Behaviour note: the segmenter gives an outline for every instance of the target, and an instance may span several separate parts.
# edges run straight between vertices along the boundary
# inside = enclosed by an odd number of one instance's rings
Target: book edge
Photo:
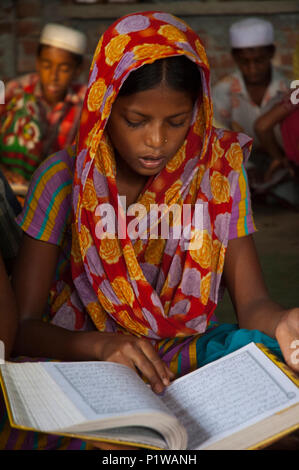
[[[6,408],[7,413],[11,427],[17,427],[17,425],[14,421],[9,399],[7,390],[4,379],[2,374],[2,370],[0,367],[0,383],[2,390],[4,400]]]
[[[6,387],[1,368],[0,369],[0,383],[2,390],[8,416],[11,427],[26,431],[39,432],[43,434],[47,434],[72,437],[84,440],[88,442],[94,441],[101,442],[107,442],[109,443],[131,445],[135,447],[145,448],[155,450],[162,450],[158,447],[146,444],[107,438],[100,438],[94,437],[91,439],[87,438],[83,433],[78,434],[74,433],[50,432],[40,431],[36,429],[16,424],[14,421]],[[294,383],[299,387],[299,376],[296,376],[294,372],[263,344],[259,343],[253,343]],[[247,448],[246,450],[256,450],[261,449],[298,429],[299,429],[299,422],[298,425],[294,425],[267,438]],[[286,411],[289,408],[285,408]]]
[[[258,348],[291,380],[299,388],[299,376],[294,373],[288,365],[280,360],[268,347],[261,343],[255,343]],[[291,426],[290,427],[278,432],[278,433],[271,436],[261,441],[254,445],[247,448],[246,450],[255,450],[262,449],[271,444],[278,441],[281,438],[286,436],[299,429],[299,424]],[[285,408],[282,412],[287,410],[292,407]],[[298,406],[297,404],[292,406]]]
[[[291,369],[287,364],[283,362],[267,347],[261,343],[255,343],[258,348],[291,380],[299,388],[299,376],[294,372]],[[256,450],[261,449],[277,441],[281,438],[299,429],[299,423],[296,425],[294,425],[264,440],[253,446],[251,446],[246,450]],[[284,409],[287,410],[288,408]]]
[[[274,435],[259,442],[259,443],[249,447],[245,450],[258,450],[263,449],[268,446],[278,441],[279,439],[284,437],[299,429],[299,424],[297,425],[291,426],[290,428],[286,428],[286,429]]]
[[[287,364],[283,362],[268,348],[264,344],[260,343],[254,343],[256,347],[258,347],[284,374],[299,388],[299,377]],[[263,439],[255,444],[246,448],[245,450],[257,450],[262,449],[271,444],[277,441],[281,438],[299,429],[299,422],[298,424],[292,425],[272,435],[267,438]],[[279,413],[285,412],[291,408],[295,407],[299,407],[298,403],[282,409]],[[247,426],[244,430],[248,428]]]
[[[261,343],[254,343],[261,351],[283,372],[298,388],[299,386],[299,375],[296,374],[286,363],[281,361],[271,350]]]

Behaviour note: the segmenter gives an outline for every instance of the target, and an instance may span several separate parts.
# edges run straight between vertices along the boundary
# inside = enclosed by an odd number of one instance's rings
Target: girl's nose
[[[161,148],[166,141],[167,140],[163,128],[163,126],[159,125],[154,125],[149,127],[146,137],[146,145],[154,149],[158,149]]]

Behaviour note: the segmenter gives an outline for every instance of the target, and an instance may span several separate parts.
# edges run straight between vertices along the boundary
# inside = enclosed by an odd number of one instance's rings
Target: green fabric
[[[33,94],[23,93],[16,96],[7,104],[5,113],[0,123],[0,163],[4,165],[8,169],[23,176],[25,179],[29,180],[41,161],[43,135],[38,104]]]
[[[283,358],[278,342],[274,339],[263,333],[257,330],[240,329],[237,324],[221,324],[217,327],[212,322],[211,326],[204,335],[197,340],[196,348],[198,367],[200,367],[224,356],[252,342],[257,343],[261,343],[272,351],[278,358],[283,360]]]

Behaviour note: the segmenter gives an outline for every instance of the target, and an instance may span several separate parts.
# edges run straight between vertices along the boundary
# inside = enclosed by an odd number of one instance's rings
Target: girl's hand
[[[97,341],[96,348],[96,356],[99,360],[119,363],[127,366],[141,373],[149,382],[154,392],[158,393],[162,393],[164,389],[175,376],[159,356],[152,345],[150,341],[144,338],[140,338],[130,335],[103,333],[100,341]]]
[[[275,335],[280,347],[286,362],[293,370],[299,374],[299,308],[294,308],[286,311],[285,313],[281,318],[276,328]]]

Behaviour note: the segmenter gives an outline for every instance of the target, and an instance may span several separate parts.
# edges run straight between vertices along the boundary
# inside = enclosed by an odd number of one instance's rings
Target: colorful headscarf
[[[198,36],[181,20],[169,14],[153,11],[128,15],[115,22],[102,36],[96,49],[90,72],[87,92],[84,103],[77,143],[77,152],[72,201],[73,209],[71,266],[73,287],[65,287],[57,298],[52,315],[64,302],[76,315],[76,329],[84,328],[86,324],[86,311],[99,331],[123,331],[153,339],[195,335],[204,332],[216,306],[228,237],[232,200],[243,161],[243,154],[239,140],[243,140],[242,145],[248,154],[251,140],[244,136],[212,128],[212,108],[209,84],[209,66],[204,48]],[[158,175],[149,179],[137,202],[147,208],[141,223],[148,237],[141,236],[135,239],[126,224],[116,185],[116,168],[113,150],[104,130],[113,104],[122,84],[132,70],[156,60],[183,54],[197,64],[201,73],[202,91],[194,110],[192,123],[182,146]],[[165,204],[169,212],[173,204],[191,207],[189,232],[178,239],[173,236],[166,239],[160,236],[156,239],[149,237],[151,204]],[[103,232],[106,216],[100,210],[106,207],[112,208],[123,235],[111,238],[98,236]],[[195,208],[201,206],[203,226],[199,231],[195,221]],[[191,233],[191,242],[202,240],[199,249],[187,249]],[[176,230],[174,220],[169,232]]]

